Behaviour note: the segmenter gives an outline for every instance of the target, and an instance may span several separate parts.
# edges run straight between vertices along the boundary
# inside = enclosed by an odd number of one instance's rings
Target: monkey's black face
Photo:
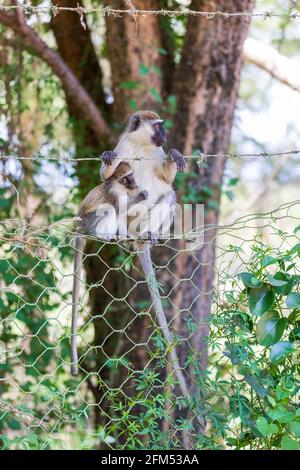
[[[166,131],[165,130],[163,126],[163,120],[162,122],[158,122],[154,124],[153,125],[153,130],[154,132],[152,136],[152,142],[158,147],[162,146],[166,141],[167,137]]]
[[[133,173],[130,173],[120,179],[119,182],[120,184],[129,190],[131,190],[137,188],[137,186],[134,175]]]

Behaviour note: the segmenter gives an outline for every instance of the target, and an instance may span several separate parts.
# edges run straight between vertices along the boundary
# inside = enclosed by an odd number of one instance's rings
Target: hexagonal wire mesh
[[[163,304],[174,339],[173,344],[167,344],[156,321],[145,280],[141,274],[132,245],[127,242],[108,243],[90,239],[84,254],[84,266],[96,263],[99,268],[98,280],[85,278],[81,280],[79,339],[79,375],[75,379],[70,376],[70,328],[72,268],[68,255],[72,249],[75,235],[69,221],[55,223],[50,226],[25,227],[17,220],[1,221],[0,254],[1,278],[1,359],[0,370],[2,439],[5,444],[17,448],[158,448],[176,448],[208,445],[202,428],[219,429],[221,421],[216,410],[216,404],[229,399],[233,387],[241,392],[245,386],[251,391],[251,379],[241,381],[231,367],[240,363],[232,359],[228,329],[233,317],[247,314],[247,305],[239,304],[245,288],[236,274],[252,269],[262,257],[276,258],[290,252],[299,242],[296,228],[299,224],[299,200],[282,206],[271,213],[243,217],[233,225],[216,227],[215,286],[213,292],[201,292],[197,285],[202,268],[199,250],[183,250],[178,242],[165,241],[152,251]],[[189,396],[182,396],[170,357],[171,348],[176,348],[182,370],[189,388]],[[200,366],[206,351],[203,337],[209,333],[206,324],[210,324],[208,367],[205,371]],[[212,316],[203,316],[203,298],[212,301]],[[299,277],[299,263],[294,263],[291,269]],[[216,440],[221,441],[222,432]]]

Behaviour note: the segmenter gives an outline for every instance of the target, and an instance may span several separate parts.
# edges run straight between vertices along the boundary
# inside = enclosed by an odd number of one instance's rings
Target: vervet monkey
[[[177,150],[171,149],[166,156],[162,146],[166,141],[167,136],[163,126],[164,122],[157,113],[150,111],[141,111],[134,113],[130,118],[126,130],[122,135],[114,151],[107,151],[102,154],[102,165],[99,173],[104,181],[112,175],[120,160],[128,161],[130,164],[140,187],[146,190],[149,196],[143,205],[150,209],[151,207],[152,218],[150,230],[147,226],[147,222],[141,218],[141,223],[145,228],[145,232],[159,233],[160,225],[160,218],[155,215],[160,213],[162,204],[169,206],[173,209],[175,202],[175,194],[172,188],[172,184],[175,178],[177,171],[183,171],[185,166],[185,161],[183,155]],[[148,217],[147,210],[144,216]],[[139,235],[143,236],[143,232]]]
[[[133,171],[129,164],[125,162],[120,162],[116,168],[113,174],[102,183],[90,191],[82,202],[79,209],[79,220],[77,226],[78,234],[76,235],[75,242],[74,270],[72,300],[71,350],[71,371],[72,375],[78,375],[78,364],[77,341],[76,335],[77,329],[78,307],[83,252],[85,245],[85,235],[88,235],[107,240],[115,238],[119,234],[119,222],[122,214],[125,217],[121,235],[127,236],[126,225],[127,227],[126,216],[130,217],[134,206],[146,200],[148,196],[147,191],[141,191],[137,184]]]
[[[164,121],[155,113],[151,111],[140,111],[135,113],[130,117],[127,127],[114,151],[107,151],[102,154],[102,165],[99,173],[104,181],[112,175],[120,159],[129,161],[139,185],[147,191],[148,197],[142,204],[143,211],[135,217],[134,222],[139,224],[141,228],[139,235],[142,240],[149,233],[151,238],[159,238],[161,224],[164,224],[164,230],[169,229],[173,221],[173,216],[176,199],[172,185],[177,171],[183,171],[185,166],[185,159],[178,150],[172,149],[166,155],[162,147],[166,140],[167,136],[163,126]],[[168,323],[163,309],[150,253],[150,247],[148,243],[135,242],[135,246],[148,286],[158,322],[167,343],[171,348],[170,353],[174,369],[181,391],[186,398],[189,394],[186,381],[180,367],[174,343],[174,339],[169,329]],[[132,234],[131,223],[127,233]],[[151,222],[149,225],[149,215],[151,211]]]

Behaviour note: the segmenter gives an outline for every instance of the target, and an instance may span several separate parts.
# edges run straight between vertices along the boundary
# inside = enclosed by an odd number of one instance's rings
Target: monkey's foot
[[[115,158],[117,158],[118,154],[116,152],[112,151],[104,151],[101,157],[106,166],[110,166]]]
[[[181,172],[183,172],[183,171],[185,167],[185,160],[182,154],[176,149],[171,149],[168,153],[168,157],[170,160],[175,162],[177,166],[177,170]]]
[[[104,233],[100,234],[98,232],[95,237],[106,242],[113,242],[117,240],[117,238],[116,234],[110,234]]]
[[[157,246],[158,244],[158,240],[157,235],[151,232],[148,232],[148,242],[153,246]]]

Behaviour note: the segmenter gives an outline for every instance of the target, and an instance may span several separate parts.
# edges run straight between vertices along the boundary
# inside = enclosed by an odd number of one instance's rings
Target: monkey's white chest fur
[[[115,150],[118,154],[119,158],[130,159],[129,162],[134,172],[138,184],[141,190],[147,190],[150,196],[143,203],[149,208],[159,200],[162,196],[167,195],[170,191],[170,185],[156,175],[155,168],[163,164],[164,160],[166,160],[166,155],[162,147],[155,147],[152,145],[145,149],[145,146],[129,145],[128,140],[126,143],[121,141]]]
[[[117,147],[116,151],[120,159],[125,158],[130,163],[140,190],[148,192],[148,198],[139,204],[138,212],[133,223],[129,224],[128,229],[129,236],[143,236],[150,233],[155,237],[168,233],[170,226],[172,225],[174,212],[175,194],[170,184],[160,177],[157,171],[164,163],[166,156],[162,148],[163,147],[128,145],[128,139],[125,144],[121,141]]]

